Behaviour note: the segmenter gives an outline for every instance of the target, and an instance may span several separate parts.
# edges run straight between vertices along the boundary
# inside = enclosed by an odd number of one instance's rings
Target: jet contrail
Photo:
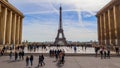
[[[79,22],[81,27],[82,27],[88,32],[90,32],[85,26],[83,23],[82,19],[81,12],[80,10],[77,11],[78,15],[78,22]]]
[[[59,14],[59,10],[56,9],[53,5],[52,1],[49,0],[49,3],[52,8],[54,11],[55,12],[58,14]]]

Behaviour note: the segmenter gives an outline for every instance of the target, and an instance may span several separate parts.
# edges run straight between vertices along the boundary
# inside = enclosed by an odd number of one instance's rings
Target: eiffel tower
[[[55,40],[54,45],[57,45],[60,41],[63,42],[64,45],[67,45],[66,39],[64,35],[64,32],[62,31],[64,31],[62,27],[62,7],[60,6],[59,10],[60,8],[60,18],[59,23],[59,27],[56,39]],[[60,33],[62,37],[60,39]]]

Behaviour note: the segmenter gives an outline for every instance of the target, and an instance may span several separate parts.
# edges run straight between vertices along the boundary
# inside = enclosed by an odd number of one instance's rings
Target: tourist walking
[[[39,65],[42,65],[42,59],[40,55],[39,56],[38,66],[39,68]]]
[[[74,47],[74,51],[76,54],[77,49],[75,45]]]
[[[117,46],[115,46],[115,50],[117,55],[119,55],[119,47]]]
[[[55,54],[56,62],[58,60],[58,56],[59,54],[58,50],[55,50]]]
[[[21,53],[22,59],[23,61],[24,59],[24,53],[23,49]]]
[[[39,60],[38,67],[43,65],[44,64],[45,66],[44,60],[44,56],[42,55],[40,56],[39,54]]]
[[[19,60],[21,60],[22,55],[20,50],[19,52]]]
[[[104,59],[106,59],[107,55],[107,51],[105,47],[103,51],[104,53]]]
[[[95,57],[99,56],[98,55],[99,47],[97,46],[95,46]]]
[[[103,48],[101,46],[100,53],[101,59],[103,59]]]
[[[26,56],[26,66],[29,66],[29,58],[30,57]]]
[[[107,56],[109,60],[110,58],[110,45],[107,45]]]
[[[45,65],[44,58],[43,54],[41,57],[42,59],[42,64]]]
[[[15,61],[16,61],[18,57],[18,54],[15,50]]]
[[[85,52],[87,48],[87,45],[85,45]]]
[[[63,54],[61,51],[59,54],[59,60],[57,64],[61,64],[64,59]]]
[[[10,59],[11,61],[13,54],[11,50],[9,54]]]
[[[65,60],[65,52],[63,50],[62,55],[61,63],[64,64]]]
[[[107,49],[107,56],[110,60],[110,49]]]
[[[31,67],[33,64],[33,54],[32,56],[31,54],[30,59]]]

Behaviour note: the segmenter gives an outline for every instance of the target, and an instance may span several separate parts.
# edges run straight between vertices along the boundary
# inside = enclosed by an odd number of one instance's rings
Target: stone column
[[[102,45],[102,41],[103,43],[102,38],[102,16],[100,14],[100,35],[101,39],[100,42],[101,44],[99,45]]]
[[[104,30],[104,43],[106,46],[107,41],[106,40],[106,16],[104,12],[103,14],[103,18]]]
[[[120,47],[120,3],[118,6],[117,14],[118,18],[117,16],[118,20],[117,18],[118,23],[117,21],[118,25],[116,26],[118,26],[117,31],[118,29],[118,35],[117,33],[118,37],[118,44]]]
[[[7,8],[2,8],[1,19],[1,38],[2,44],[5,44],[5,36],[6,28],[7,16]]]
[[[118,39],[117,43],[119,47],[120,45],[120,5],[116,5],[118,6],[114,7],[114,13],[116,10],[116,16],[115,14],[116,18],[116,24],[117,36],[117,41]]]
[[[102,33],[102,45],[106,44],[105,43],[105,39],[104,32],[104,17],[102,13],[101,18],[101,25],[102,29],[101,27],[102,31],[101,30]]]
[[[11,10],[10,13],[10,24],[9,35],[9,44],[11,44],[11,39],[12,37],[11,38],[12,30],[12,19],[13,21],[12,17],[13,19],[13,14]]]
[[[113,6],[113,13],[114,17],[113,15],[114,19],[114,23],[115,35],[115,45],[118,45],[118,40],[117,35],[118,37],[117,32],[117,24],[116,11],[116,6]]]
[[[21,20],[20,22],[20,17],[19,15],[18,22],[18,39],[17,43],[20,44],[19,39],[20,41],[20,26]]]
[[[18,37],[17,39],[18,33],[18,15],[16,18],[16,27],[15,36],[15,40],[16,46],[18,43],[17,44]]]
[[[111,24],[110,19],[110,10],[108,10],[108,20],[109,32],[109,43],[111,46],[111,29],[110,22]]]
[[[0,5],[0,14],[2,10],[2,8],[1,3]]]
[[[13,43],[14,41],[13,31],[14,29],[14,23],[15,19],[14,21],[15,17],[15,15],[16,14],[12,13],[13,19],[12,17],[11,29],[11,44],[15,44]]]
[[[6,25],[5,38],[5,44],[8,44],[8,35],[9,37],[8,33],[9,27],[9,22],[8,24],[9,17],[10,15],[8,14],[10,14],[8,10],[7,13],[7,18]]]
[[[11,30],[12,18],[12,11],[10,11],[7,17],[8,19],[7,18],[6,30],[6,44],[11,44]]]
[[[12,35],[11,33],[12,37],[12,41],[11,39],[13,45],[14,43],[15,45],[15,40],[16,28],[16,14],[14,14],[12,26]]]
[[[109,45],[110,43],[109,38],[110,40],[109,34],[109,30],[110,26],[109,28],[108,17],[108,12],[106,12],[105,15],[105,22],[106,26],[105,24],[106,30],[106,44]]]
[[[115,29],[114,25],[115,25],[114,21],[113,8],[110,10],[110,20],[111,32],[111,42],[113,45],[114,47],[115,43]]]
[[[101,36],[100,32],[101,34],[100,29],[100,16],[97,16],[97,21],[98,25],[97,23],[98,27],[98,37],[99,45],[101,45]]]
[[[23,23],[23,18],[20,18],[20,28],[19,39],[19,44],[22,44],[22,23],[23,25],[22,21]]]
[[[3,43],[2,38],[2,34],[1,36],[2,32],[1,30],[2,24],[1,18],[2,16],[2,8],[0,3],[0,44],[2,44]]]
[[[18,46],[19,42],[19,28],[20,24],[19,26],[20,20],[20,16],[17,17],[16,28],[16,43]]]

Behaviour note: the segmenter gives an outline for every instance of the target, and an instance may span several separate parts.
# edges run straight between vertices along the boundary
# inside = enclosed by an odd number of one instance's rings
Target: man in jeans
[[[33,64],[33,54],[32,56],[31,54],[30,59],[31,67]]]

